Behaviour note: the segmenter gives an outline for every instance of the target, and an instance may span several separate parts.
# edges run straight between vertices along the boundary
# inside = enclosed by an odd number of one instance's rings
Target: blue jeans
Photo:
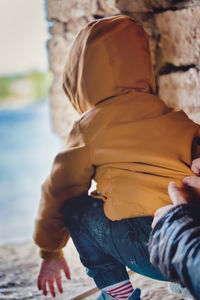
[[[143,217],[131,218],[118,221],[112,221],[107,218],[104,213],[102,200],[93,198],[87,195],[77,198],[69,199],[66,203],[63,209],[64,215],[64,221],[70,235],[79,253],[81,262],[87,269],[87,274],[93,278],[98,288],[101,289],[107,286],[129,278],[128,274],[126,270],[126,266],[135,272],[151,278],[165,281],[163,275],[151,264],[149,259],[148,244],[149,235],[151,230],[152,217]]]

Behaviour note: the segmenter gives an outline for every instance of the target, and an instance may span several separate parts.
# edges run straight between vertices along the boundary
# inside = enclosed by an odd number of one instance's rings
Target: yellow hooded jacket
[[[192,174],[190,168],[192,157],[191,151],[194,139],[198,136],[199,126],[190,120],[183,111],[175,112],[169,108],[155,94],[155,83],[150,54],[148,37],[142,27],[134,22],[130,17],[121,15],[90,22],[78,35],[73,46],[64,70],[63,87],[74,107],[81,115],[80,119],[75,123],[66,143],[66,150],[56,156],[50,175],[42,186],[42,195],[36,225],[34,238],[36,243],[41,249],[41,257],[48,259],[57,259],[62,257],[62,249],[65,245],[69,237],[62,220],[62,207],[67,199],[88,193],[93,178],[97,183],[97,189],[92,196],[103,199],[105,215],[110,219],[115,220],[140,216],[153,215],[156,209],[170,203],[167,192],[168,182],[175,181],[180,188],[184,177]]]

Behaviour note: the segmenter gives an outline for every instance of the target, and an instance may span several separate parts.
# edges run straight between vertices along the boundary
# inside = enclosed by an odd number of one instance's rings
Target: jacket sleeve
[[[58,154],[55,158],[50,175],[46,180],[42,186],[42,192],[37,219],[36,220],[34,236],[35,243],[40,247],[40,256],[45,259],[58,259],[63,257],[62,249],[66,244],[69,238],[69,235],[63,222],[62,207],[67,199],[79,196],[83,194],[87,194],[91,184],[91,179],[95,170],[90,163],[90,158],[87,144],[80,125],[77,121],[74,126],[69,136],[66,146],[66,150]]]
[[[200,204],[187,204],[185,205],[181,205],[171,209],[156,225],[151,234],[149,242],[150,260],[164,275],[169,281],[180,283],[183,287],[187,287],[190,292],[196,299],[200,299],[200,278],[199,274],[200,266]]]

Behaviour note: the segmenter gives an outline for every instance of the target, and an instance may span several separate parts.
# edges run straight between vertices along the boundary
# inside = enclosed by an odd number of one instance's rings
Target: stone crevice
[[[98,20],[99,19],[103,18],[104,16],[96,14],[92,15],[94,19]]]
[[[171,6],[172,7],[164,8],[154,8],[153,12],[151,13],[154,14],[158,14],[168,11],[175,11],[184,9],[184,7],[182,8]]]
[[[61,24],[65,23],[59,20],[61,19],[57,18],[54,17],[52,18],[48,21],[52,22],[63,23]]]
[[[185,72],[192,68],[198,68],[198,66],[194,64],[188,65],[175,66],[175,65],[168,63],[170,64],[164,64],[166,65],[162,66],[158,74],[160,75],[164,75],[180,71],[184,71]]]

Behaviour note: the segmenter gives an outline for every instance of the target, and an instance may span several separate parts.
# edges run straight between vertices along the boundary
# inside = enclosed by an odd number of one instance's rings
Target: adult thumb
[[[176,184],[177,183],[171,182],[170,182],[168,186],[168,193],[174,205],[186,204],[187,202],[180,192]]]

